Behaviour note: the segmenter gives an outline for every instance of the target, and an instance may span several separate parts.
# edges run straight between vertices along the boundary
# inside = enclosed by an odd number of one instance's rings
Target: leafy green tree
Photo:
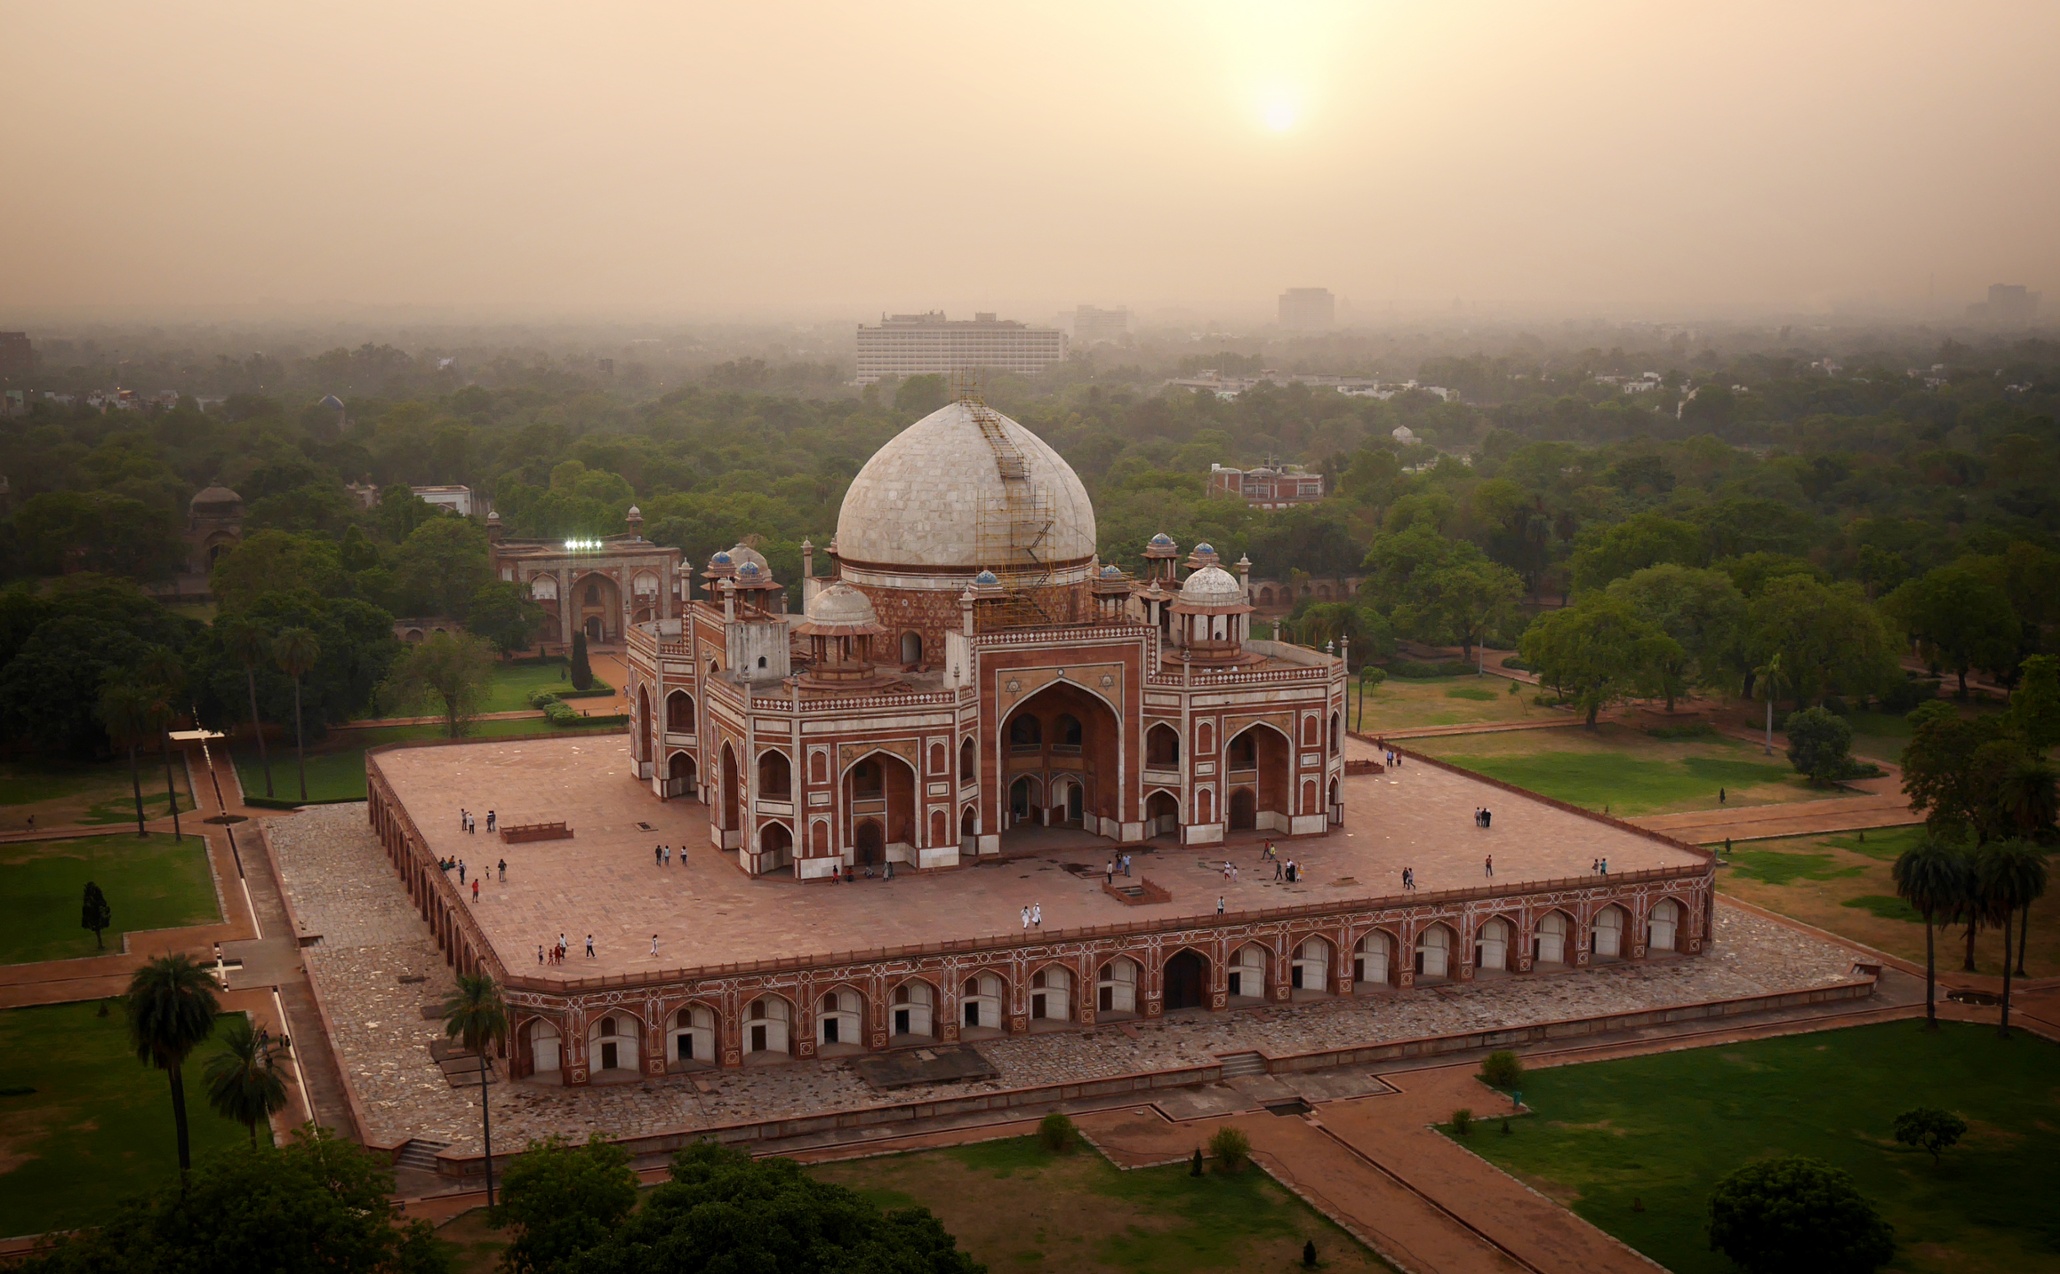
[[[2060,742],[2060,656],[2038,655],[2025,660],[2021,666],[2019,683],[2011,695],[2009,715],[2010,723],[2025,739],[2028,746],[2037,754],[2043,754]]]
[[[592,687],[594,678],[589,657],[585,630],[576,630],[573,637],[570,659],[569,677],[574,688],[583,691]]]
[[[1728,576],[1718,571],[1667,563],[1640,570],[1607,586],[1610,595],[1628,602],[1639,617],[1651,623],[1679,643],[1690,664],[1684,675],[1695,684],[1709,687],[1734,686],[1745,669],[1743,662],[1743,630],[1746,600]]]
[[[1778,654],[1800,705],[1837,693],[1862,695],[1876,692],[1899,677],[1894,645],[1882,621],[1856,584],[1824,585],[1806,577],[1790,576],[1775,580],[1748,604],[1746,619],[1746,654],[1757,665]]]
[[[605,1242],[584,1252],[576,1267],[583,1274],[640,1274],[659,1267],[671,1274],[725,1274],[729,1271],[778,1270],[782,1274],[831,1274],[842,1271],[894,1270],[922,1274],[976,1274],[984,1268],[956,1249],[954,1241],[926,1208],[882,1211],[855,1191],[816,1180],[791,1159],[755,1159],[737,1149],[702,1140],[673,1156],[670,1181],[651,1191],[644,1205],[618,1226]]]
[[[504,654],[528,649],[545,613],[520,585],[503,581],[489,581],[478,589],[468,603],[463,616],[464,623],[471,632],[491,642]]]
[[[635,1209],[640,1184],[626,1151],[594,1134],[584,1145],[571,1145],[559,1136],[532,1143],[508,1164],[498,1205],[490,1218],[497,1228],[512,1228],[516,1235],[502,1256],[502,1267],[511,1274],[542,1274],[569,1267],[581,1253],[601,1245]]]
[[[448,737],[457,738],[465,735],[487,697],[498,661],[490,642],[468,634],[455,635],[439,631],[418,644],[407,648],[393,664],[382,690],[382,699],[394,708],[409,709],[434,704],[444,719]]]
[[[218,1009],[213,978],[208,971],[183,952],[152,958],[133,973],[125,998],[130,1042],[138,1061],[167,1072],[174,1114],[178,1161],[182,1174],[191,1167],[189,1133],[181,1067],[190,1053],[212,1033]]]
[[[2000,674],[2014,662],[2022,626],[2004,590],[1960,566],[1940,567],[1915,580],[1906,581],[1884,600],[1883,608],[1917,644],[1920,655],[1934,666],[1950,668],[1957,676],[1959,698],[1968,697],[1967,674],[1976,667]]]
[[[1709,1202],[1708,1231],[1712,1249],[1723,1253],[1751,1274],[1869,1274],[1894,1258],[1896,1247],[1893,1229],[1858,1191],[1848,1174],[1803,1156],[1783,1156],[1750,1163],[1719,1180]]]
[[[1702,533],[1691,524],[1652,513],[1642,513],[1596,532],[1572,557],[1573,584],[1577,591],[1597,589],[1647,568],[1665,563],[1694,567],[1705,561]]]
[[[1897,1114],[1893,1122],[1893,1133],[1897,1142],[1923,1150],[1931,1155],[1936,1166],[1943,1152],[1955,1145],[1968,1129],[1966,1122],[1951,1112],[1936,1107],[1917,1107]]]
[[[224,612],[245,611],[263,595],[305,588],[322,597],[349,596],[350,586],[335,543],[323,536],[268,530],[250,535],[218,558],[210,574],[210,588]]]
[[[97,883],[89,881],[85,884],[82,899],[81,926],[94,932],[96,939],[96,949],[104,949],[103,932],[111,926],[112,916],[111,906]]]
[[[488,1088],[491,1072],[489,1049],[504,1047],[510,1028],[509,1014],[499,987],[490,976],[483,974],[459,974],[456,991],[440,1006],[446,1037],[457,1040],[477,1058],[480,1078],[480,1095],[486,1166],[486,1191],[489,1208],[494,1205],[494,1185]]]
[[[1520,578],[1512,571],[1491,561],[1474,544],[1448,539],[1429,526],[1419,526],[1377,539],[1364,564],[1370,573],[1361,590],[1362,599],[1387,610],[1397,633],[1427,642],[1458,642],[1469,658],[1475,643],[1511,618],[1524,589]]]
[[[2035,845],[2015,840],[1992,841],[1976,851],[1973,864],[1974,904],[1991,924],[1999,924],[2003,931],[2003,988],[1998,1035],[2008,1039],[2014,967],[2011,952],[2013,928],[2020,912],[2028,916],[2029,906],[2044,893],[2049,875],[2043,854]]]
[[[274,659],[279,669],[292,680],[294,689],[294,712],[300,799],[305,802],[307,798],[305,759],[305,735],[302,698],[303,679],[315,666],[322,652],[319,641],[312,630],[300,626],[283,630],[274,641]]]
[[[949,388],[943,375],[930,374],[912,376],[902,381],[895,391],[894,406],[896,413],[918,418],[925,416],[944,406],[949,400]]]
[[[1847,720],[1822,708],[1813,707],[1789,715],[1784,725],[1788,740],[1787,755],[1794,768],[1816,786],[1827,786],[1843,776],[1851,766],[1850,749],[1853,730]]]
[[[491,580],[488,545],[484,531],[468,519],[441,516],[421,524],[393,554],[394,587],[400,609],[408,615],[462,617],[474,596]]]
[[[251,728],[257,743],[265,780],[265,794],[268,799],[275,796],[273,779],[258,703],[256,675],[258,666],[269,658],[273,640],[259,625],[244,617],[228,617],[217,621],[216,630],[225,648],[245,672]]]
[[[1523,660],[1537,671],[1542,681],[1569,697],[1591,728],[1595,725],[1601,708],[1632,695],[1650,677],[1649,670],[1655,662],[1680,656],[1680,646],[1649,622],[1640,619],[1627,603],[1600,593],[1583,598],[1573,606],[1539,616],[1524,633],[1521,652]]]
[[[1970,761],[1978,750],[2001,737],[1999,726],[1993,717],[1966,717],[1946,703],[1934,701],[1921,705],[1907,717],[1913,728],[1900,758],[1904,789],[1913,811],[1925,814],[1927,827],[1935,834],[1953,837],[1977,832],[1987,800]]]
[[[185,553],[178,520],[167,503],[140,500],[108,490],[52,491],[29,497],[14,516],[13,525],[17,547],[30,569],[49,576],[83,569],[150,583],[173,578]]]
[[[146,688],[138,684],[115,681],[105,686],[99,695],[98,715],[117,750],[126,750],[131,771],[137,832],[139,839],[147,836],[137,754],[139,743],[157,731],[161,706]]]
[[[1898,856],[1891,870],[1897,894],[1921,915],[1926,929],[1926,1021],[1928,1030],[1937,1030],[1935,938],[1937,927],[1957,920],[1969,891],[1967,879],[1970,869],[1966,856],[1957,846],[1928,832],[1918,845]]]
[[[253,1148],[257,1144],[256,1127],[287,1105],[286,1071],[279,1063],[288,1046],[262,1029],[254,1029],[247,1015],[230,1015],[221,1030],[221,1049],[207,1061],[203,1071],[203,1083],[209,1103],[217,1113],[246,1126]]]
[[[448,1274],[451,1258],[424,1219],[397,1224],[390,1199],[395,1182],[386,1158],[308,1124],[281,1148],[263,1144],[213,1156],[177,1185],[121,1204],[100,1230],[80,1232],[24,1269],[36,1274]]]

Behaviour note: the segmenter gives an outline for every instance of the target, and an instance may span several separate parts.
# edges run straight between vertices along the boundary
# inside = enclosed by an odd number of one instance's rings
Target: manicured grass
[[[0,1235],[15,1236],[89,1224],[104,1218],[120,1198],[165,1184],[176,1174],[176,1146],[166,1074],[137,1062],[128,1045],[125,1020],[117,1003],[103,1019],[95,1002],[0,1010],[0,1090],[29,1086],[34,1092],[0,1099]],[[217,1045],[205,1042],[188,1061],[184,1074],[194,1158],[248,1140],[244,1128],[212,1112],[200,1091],[199,1072]]]
[[[364,755],[369,748],[395,742],[444,737],[445,731],[437,724],[334,730],[318,749],[307,754],[307,799],[311,802],[365,800]],[[620,723],[596,722],[591,725],[553,727],[540,716],[472,722],[468,739],[487,739],[544,735],[572,730],[619,728]],[[294,751],[289,740],[283,747],[275,745],[271,752],[273,787],[278,800],[299,800],[300,789]],[[235,763],[246,796],[262,797],[265,793],[264,773],[255,749],[236,752]]]
[[[1591,731],[1580,727],[1420,739],[1410,745],[1460,766],[1574,804],[1623,816],[1717,808],[1721,790],[1729,805],[1760,805],[1836,794],[1836,789],[1814,790],[1779,756],[1765,757],[1749,745],[1721,737],[1660,738],[1635,728],[1607,723]]]
[[[1407,728],[1484,723],[1507,723],[1547,719],[1566,719],[1567,713],[1533,704],[1534,687],[1519,684],[1515,695],[1508,692],[1514,683],[1496,676],[1466,676],[1420,680],[1391,678],[1367,691],[1361,725],[1358,681],[1348,683],[1348,701],[1351,727],[1369,734]]]
[[[32,814],[39,827],[109,824],[135,820],[135,794],[126,757],[118,761],[77,763],[16,760],[0,764],[0,826],[8,831],[25,825]],[[154,752],[138,755],[145,819],[165,817],[171,813],[162,758]],[[185,767],[175,754],[172,773],[181,813],[194,808]]]
[[[1901,958],[1922,963],[1925,952],[1925,933],[1920,918],[1895,893],[1891,867],[1896,857],[1922,840],[1921,825],[1736,844],[1718,878],[1719,889],[1725,893],[1841,935]],[[2026,973],[2040,978],[2060,973],[2060,890],[2051,889],[2033,906],[2026,948]],[[1977,971],[1995,975],[2001,972],[2001,930],[1984,928],[1976,937]],[[1942,927],[1937,936],[1939,967],[1958,970],[1965,954],[1964,928]]]
[[[1121,1172],[1086,1147],[1055,1156],[1029,1137],[956,1148],[819,1166],[817,1176],[858,1190],[884,1207],[927,1206],[968,1253],[994,1271],[1121,1271],[1142,1274],[1299,1269],[1303,1242],[1313,1238],[1326,1270],[1386,1270],[1378,1258],[1257,1170],[1192,1178],[1185,1165]]]
[[[97,955],[93,933],[79,926],[84,885],[90,880],[98,884],[109,901],[114,926],[102,935],[108,951],[119,951],[121,933],[218,922],[220,915],[202,839],[189,833],[181,843],[164,833],[140,839],[129,834],[0,845],[0,965]]]
[[[2053,1165],[2060,1162],[2060,1048],[2022,1032],[2002,1042],[1990,1026],[1950,1023],[1932,1035],[1915,1022],[1902,1022],[1533,1071],[1524,1078],[1524,1100],[1536,1114],[1511,1121],[1511,1135],[1480,1125],[1462,1143],[1679,1274],[1728,1274],[1736,1267],[1707,1247],[1706,1198],[1719,1178],[1751,1160],[1782,1153],[1806,1154],[1846,1171],[1897,1230],[1899,1270],[1974,1274],[2060,1266],[2060,1214],[2052,1208]],[[1967,1119],[1970,1133],[1939,1163],[1892,1140],[1893,1115],[1917,1105],[1943,1106]]]

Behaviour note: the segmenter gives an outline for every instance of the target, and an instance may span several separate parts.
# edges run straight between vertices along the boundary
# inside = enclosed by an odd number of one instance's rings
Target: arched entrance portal
[[[620,641],[623,605],[620,588],[612,578],[596,573],[582,578],[573,585],[571,597],[572,617],[580,630],[584,631],[590,643]]]
[[[874,752],[853,763],[843,776],[846,816],[845,844],[851,847],[856,864],[878,866],[890,861],[915,862],[919,836],[916,773],[907,761],[891,753]]]
[[[725,743],[721,755],[719,829],[722,848],[735,848],[739,844],[737,833],[740,826],[740,800],[738,768],[735,753],[729,744]]]
[[[1125,815],[1117,779],[1125,770],[1116,714],[1104,700],[1080,686],[1060,680],[1047,686],[1017,704],[1002,721],[996,745],[1004,780],[1001,789],[1007,796],[1000,827],[1004,830],[1060,825],[1074,826],[1097,836],[1115,836]]]
[[[1208,969],[1206,960],[1192,949],[1184,949],[1172,956],[1165,965],[1163,979],[1164,1006],[1167,1011],[1189,1008],[1206,1007],[1208,1003],[1207,982]]]
[[[676,752],[670,759],[666,776],[667,790],[666,794],[671,797],[692,797],[696,795],[696,771],[692,756],[685,752]]]
[[[1291,754],[1289,738],[1272,727],[1260,724],[1245,729],[1230,740],[1225,749],[1225,767],[1232,790],[1228,812],[1232,828],[1240,827],[1239,795],[1249,795],[1251,802],[1251,821],[1241,826],[1254,830],[1287,833],[1291,828],[1292,801]]]

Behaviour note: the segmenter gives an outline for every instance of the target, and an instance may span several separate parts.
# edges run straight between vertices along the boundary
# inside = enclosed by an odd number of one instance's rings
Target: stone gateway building
[[[1345,653],[1252,639],[1250,565],[1153,536],[1141,579],[1097,560],[1094,510],[1078,477],[1042,439],[976,401],[960,400],[915,423],[878,451],[852,482],[827,549],[804,545],[801,613],[760,554],[743,545],[712,555],[693,586],[637,588],[648,548],[633,535],[600,548],[497,545],[497,562],[580,607],[583,588],[619,559],[630,600],[610,592],[592,615],[559,611],[559,631],[627,632],[629,735],[375,749],[367,757],[371,826],[452,966],[501,980],[514,1016],[512,1074],[574,1085],[1030,1032],[1328,996],[1359,996],[1702,952],[1712,932],[1713,858],[1699,849],[1417,758],[1385,773],[1379,747],[1345,734]],[[444,865],[466,852],[505,859],[486,906],[465,895]],[[499,812],[500,844],[484,845],[456,817],[459,807]]]

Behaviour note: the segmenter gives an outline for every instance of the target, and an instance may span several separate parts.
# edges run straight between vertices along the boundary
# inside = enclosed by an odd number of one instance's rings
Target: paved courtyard
[[[1492,854],[1497,885],[1587,876],[1595,859],[1607,857],[1612,873],[1698,864],[1692,852],[1427,763],[1345,780],[1346,825],[1324,837],[1277,841],[1278,852],[1307,870],[1300,884],[1277,882],[1259,859],[1260,837],[1244,832],[1224,848],[1183,848],[1161,840],[1134,851],[1134,871],[1171,891],[1170,903],[1130,906],[1102,892],[1101,874],[1113,843],[1040,829],[1004,841],[1005,855],[963,869],[836,884],[743,876],[730,855],[710,847],[705,805],[693,800],[660,801],[627,774],[627,736],[611,735],[400,749],[380,754],[378,763],[436,855],[461,858],[485,880],[475,914],[511,971],[542,977],[634,973],[1020,932],[1022,907],[1039,903],[1046,931],[1151,918],[1212,915],[1220,895],[1231,910],[1394,896],[1407,866],[1424,892],[1486,884],[1485,858]],[[513,823],[566,820],[575,838],[505,846],[497,836],[460,830],[460,808]],[[564,932],[574,952],[563,967],[539,967],[534,953]],[[674,849],[671,867],[656,866],[653,851],[661,843]],[[1484,805],[1494,812],[1490,829],[1475,827],[1473,812]],[[484,868],[503,859],[509,864],[506,885]],[[1224,858],[1237,862],[1239,880],[1223,879]],[[596,959],[581,954],[587,933],[595,935]],[[1374,751],[1355,739],[1353,755]]]
[[[510,1146],[551,1133],[631,1135],[1105,1077],[1209,1062],[1215,1054],[1254,1050],[1284,1054],[1450,1033],[1488,1025],[1503,1027],[1839,983],[1851,979],[1851,954],[1840,948],[1720,903],[1714,947],[1704,956],[1349,999],[1329,999],[1218,1014],[1191,1012],[1147,1022],[983,1041],[974,1046],[997,1068],[992,1081],[902,1089],[885,1099],[842,1062],[807,1062],[565,1089],[526,1081],[495,1089],[495,1128]],[[388,1145],[413,1137],[478,1150],[477,1093],[449,1088],[427,1050],[442,1030],[422,1012],[449,992],[452,978],[366,824],[364,805],[314,807],[267,824],[288,896],[307,929],[325,936],[306,952],[308,967],[333,1023],[338,1056],[363,1106],[367,1140]],[[774,897],[864,900],[861,888],[787,887]],[[723,882],[748,883],[707,852],[684,873],[697,885],[720,866]],[[876,886],[874,896],[903,900],[920,881]],[[1075,883],[1055,871],[1034,880]],[[1519,804],[1497,791],[1498,810]],[[1010,864],[1005,879],[1015,879],[1024,864]],[[520,880],[511,855],[511,887]]]

